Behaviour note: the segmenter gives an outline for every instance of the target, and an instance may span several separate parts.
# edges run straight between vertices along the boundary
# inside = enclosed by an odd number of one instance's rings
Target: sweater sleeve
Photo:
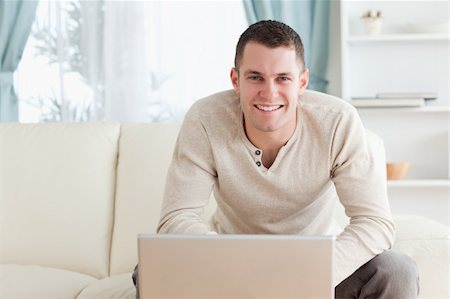
[[[160,219],[157,230],[158,233],[206,233],[210,230],[208,225],[202,219],[203,208],[207,205],[210,196],[217,176],[210,144],[205,127],[200,121],[198,115],[195,104],[187,114],[180,130],[174,151],[172,161],[168,171]]]
[[[386,183],[385,153],[382,141],[369,139],[356,111],[351,110],[342,117],[336,128],[332,148],[331,159],[332,167],[331,176],[336,188],[339,199],[345,209],[345,213],[350,219],[349,223],[341,234],[337,237],[335,250],[334,273],[334,285],[338,284],[371,259],[378,254],[391,247],[394,241],[395,229],[391,214],[387,196]]]

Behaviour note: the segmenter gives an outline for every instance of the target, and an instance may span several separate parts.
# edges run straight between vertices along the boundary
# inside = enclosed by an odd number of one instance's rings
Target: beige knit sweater
[[[167,178],[160,222],[158,228],[158,233],[204,233],[214,230],[221,234],[270,234],[337,235],[334,257],[334,284],[336,285],[376,255],[391,247],[394,237],[394,228],[387,199],[384,151],[375,153],[373,147],[369,145],[364,129],[355,109],[343,100],[321,93],[309,91],[299,98],[297,127],[293,135],[286,145],[281,148],[272,166],[267,170],[261,162],[262,150],[255,147],[246,136],[243,125],[243,116],[238,97],[233,91],[225,91],[197,101],[188,112],[179,134]],[[202,221],[200,216],[213,190],[218,209],[210,222],[212,227]],[[333,219],[334,208],[339,200],[351,221],[342,232]]]

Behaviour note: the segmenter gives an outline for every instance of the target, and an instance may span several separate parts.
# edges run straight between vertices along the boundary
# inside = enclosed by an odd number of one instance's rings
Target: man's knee
[[[392,250],[388,250],[376,256],[372,261],[377,266],[377,271],[381,271],[388,276],[403,277],[406,279],[413,279],[415,280],[418,276],[418,269],[416,263],[408,256],[399,252]]]
[[[408,256],[393,250],[388,250],[375,257],[372,262],[376,268],[378,278],[386,285],[390,285],[391,290],[397,289],[402,290],[410,290],[410,294],[416,296],[419,292],[419,272],[416,263]]]
[[[375,298],[377,299],[384,298],[409,299],[416,298],[419,292],[418,273],[418,269],[414,261],[407,256],[396,251],[388,250],[376,256],[356,271],[349,277],[336,287],[335,292],[336,298]]]

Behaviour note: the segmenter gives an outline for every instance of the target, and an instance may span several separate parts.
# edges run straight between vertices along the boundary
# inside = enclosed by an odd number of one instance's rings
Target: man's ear
[[[309,69],[305,68],[301,74],[300,75],[300,79],[299,77],[300,82],[299,87],[299,95],[303,94],[307,87],[309,82]]]
[[[239,75],[237,69],[233,67],[230,72],[230,76],[231,82],[235,91],[235,92],[239,93]]]

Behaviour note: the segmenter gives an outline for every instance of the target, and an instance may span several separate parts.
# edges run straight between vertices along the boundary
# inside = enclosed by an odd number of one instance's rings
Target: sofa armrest
[[[420,281],[420,298],[450,298],[450,292],[450,228],[446,226],[424,217],[412,215],[394,215],[394,221],[397,227],[396,239],[393,248],[409,256],[416,262],[419,269]]]

